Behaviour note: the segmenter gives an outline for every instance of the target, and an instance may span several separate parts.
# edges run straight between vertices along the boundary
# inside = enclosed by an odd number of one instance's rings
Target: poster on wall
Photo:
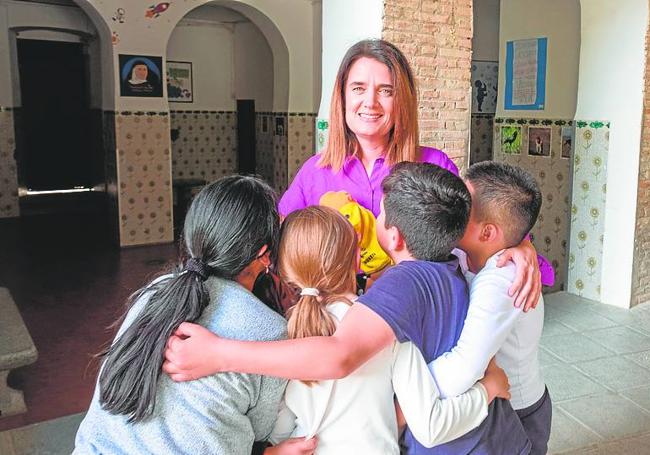
[[[528,155],[532,156],[549,157],[551,153],[551,127],[528,127]]]
[[[573,127],[562,127],[561,132],[561,158],[571,158],[571,153],[573,146],[573,141],[574,131]]]
[[[284,136],[285,134],[285,118],[283,117],[276,117],[275,120],[275,135],[278,136]]]
[[[543,110],[545,105],[547,45],[547,38],[539,38],[511,41],[506,42],[505,106],[505,110]]]
[[[521,126],[501,126],[501,149],[502,153],[509,154],[520,154],[522,141]]]
[[[193,103],[192,65],[190,62],[167,61],[166,65],[167,73],[167,85],[168,99],[170,102]]]
[[[162,57],[150,56],[142,56],[119,54],[120,81],[120,95],[124,97],[162,97],[163,93],[162,86]]]
[[[474,60],[471,67],[472,87],[472,114],[480,113],[493,114],[496,110],[498,75],[498,62],[490,61],[482,61]]]

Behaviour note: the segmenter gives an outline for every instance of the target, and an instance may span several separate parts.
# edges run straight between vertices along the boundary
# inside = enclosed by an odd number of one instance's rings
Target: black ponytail
[[[211,276],[233,279],[256,258],[261,248],[266,245],[273,254],[277,247],[279,223],[274,190],[256,177],[240,176],[229,176],[207,185],[196,197],[187,213],[184,228],[184,244],[189,259],[184,267],[177,267],[172,274],[136,292],[129,301],[130,307],[149,296],[139,313],[128,327],[102,355],[105,359],[99,379],[100,401],[103,408],[112,413],[128,416],[129,423],[141,421],[153,413],[156,399],[157,382],[160,377],[166,341],[183,321],[195,322],[211,301],[204,281]]]

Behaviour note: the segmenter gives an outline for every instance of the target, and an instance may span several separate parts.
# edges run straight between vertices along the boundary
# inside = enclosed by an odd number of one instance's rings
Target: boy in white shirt
[[[472,196],[470,221],[459,246],[463,251],[456,251],[470,288],[470,305],[461,335],[456,346],[430,363],[430,369],[443,396],[454,396],[464,392],[480,378],[493,355],[509,377],[511,388],[511,401],[532,444],[531,455],[546,454],[551,424],[551,400],[542,378],[538,356],[539,341],[542,333],[544,313],[542,296],[536,310],[525,313],[513,305],[514,299],[507,293],[516,275],[513,262],[502,268],[495,266],[502,250],[518,244],[532,228],[538,216],[542,200],[541,192],[534,178],[522,169],[502,163],[482,162],[472,166],[466,171],[465,182]]]

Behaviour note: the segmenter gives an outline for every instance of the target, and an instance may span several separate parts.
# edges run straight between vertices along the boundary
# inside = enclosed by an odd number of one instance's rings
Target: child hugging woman
[[[342,379],[311,382],[290,380],[270,441],[277,443],[291,437],[318,437],[317,454],[372,453],[399,454],[397,414],[394,393],[413,433],[422,444],[432,446],[455,439],[479,425],[487,414],[487,403],[508,384],[501,370],[489,369],[484,379],[458,398],[441,399],[421,354],[412,343],[395,343],[373,357],[352,374]],[[353,227],[340,215],[330,208],[313,206],[291,213],[283,223],[279,252],[279,271],[281,276],[299,292],[300,297],[296,305],[289,310],[288,331],[290,338],[332,335],[355,299],[356,273],[358,266],[357,238]]]

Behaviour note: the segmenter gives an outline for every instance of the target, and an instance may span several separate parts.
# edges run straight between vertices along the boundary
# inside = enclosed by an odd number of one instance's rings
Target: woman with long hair
[[[487,405],[497,395],[507,397],[507,379],[502,371],[492,366],[481,381],[459,397],[442,400],[421,354],[414,343],[395,343],[381,351],[347,377],[338,380],[308,381],[291,380],[287,387],[283,406],[270,440],[277,443],[291,436],[318,436],[317,454],[399,454],[397,418],[393,395],[398,399],[409,427],[421,443],[428,447],[452,440],[477,427],[487,415]],[[348,221],[334,210],[324,207],[309,207],[290,214],[283,224],[279,252],[279,271],[282,278],[300,291],[299,301],[289,310],[288,331],[289,339],[332,335],[354,301],[358,252],[356,233]]]
[[[141,454],[146,453],[208,453],[249,455],[254,441],[266,439],[273,427],[286,381],[276,378],[244,374],[220,374],[187,384],[175,383],[161,371],[167,339],[182,322],[193,321],[223,336],[244,340],[278,340],[286,337],[286,320],[250,294],[255,278],[266,270],[277,247],[279,226],[275,194],[269,186],[257,178],[241,176],[229,176],[207,185],[194,199],[185,218],[183,244],[187,259],[172,272],[161,276],[134,294],[115,340],[102,354],[103,362],[90,408],[77,433],[75,453]]]
[[[379,216],[382,194],[381,183],[396,163],[404,161],[433,163],[458,175],[457,167],[442,150],[419,145],[417,89],[413,72],[404,54],[394,45],[384,40],[370,39],[360,41],[349,48],[340,65],[335,81],[330,107],[328,140],[325,149],[305,162],[282,197],[279,206],[280,215],[285,216],[295,210],[318,204],[322,195],[331,191],[345,191],[362,206],[372,211],[375,217]],[[519,291],[516,300],[518,306],[526,302],[526,307],[537,303],[542,283],[552,285],[554,278],[552,266],[543,258],[538,258],[531,241],[525,240],[517,247],[506,250],[502,256],[503,264],[511,257],[517,265],[517,279],[510,291]]]

